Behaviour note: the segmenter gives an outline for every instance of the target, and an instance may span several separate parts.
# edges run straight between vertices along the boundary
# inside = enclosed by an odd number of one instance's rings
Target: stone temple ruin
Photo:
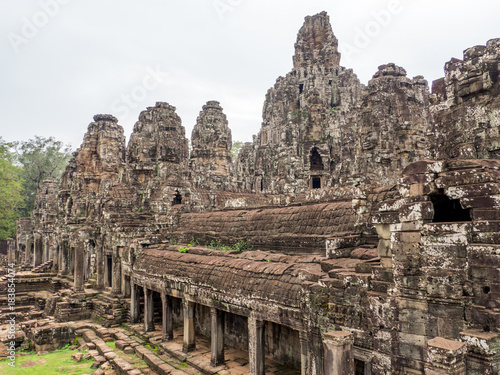
[[[498,374],[500,367],[500,38],[465,50],[463,60],[453,59],[445,65],[445,77],[432,83],[431,93],[423,76],[408,78],[404,69],[394,64],[381,65],[366,87],[351,70],[340,66],[341,55],[326,12],[307,18],[296,39],[293,71],[277,80],[265,97],[262,127],[252,143],[246,143],[234,161],[231,154],[232,134],[220,103],[211,100],[203,106],[191,136],[192,151],[174,106],[161,102],[142,111],[126,146],[123,129],[112,115],[96,115],[60,182],[49,178],[39,189],[32,217],[19,220],[16,243],[10,243],[8,257],[18,265],[17,304],[19,325],[23,328],[17,339],[20,347],[28,342],[41,352],[72,341],[83,330],[89,348],[96,347],[120,374],[138,374],[102,349],[99,339],[124,323],[174,353],[171,343],[179,338],[187,364],[200,368],[201,373],[240,374],[230,368],[226,353],[235,348],[246,354],[247,374],[270,374],[269,363],[277,363],[298,374]],[[135,348],[157,374],[185,374],[174,369],[136,342]],[[208,368],[189,356],[205,337],[210,356]]]

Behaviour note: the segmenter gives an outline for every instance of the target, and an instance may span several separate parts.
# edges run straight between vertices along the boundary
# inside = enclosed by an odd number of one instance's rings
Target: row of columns
[[[265,375],[265,356],[264,333],[265,322],[257,319],[252,316],[248,318],[249,340],[249,355],[250,375]],[[211,365],[215,367],[225,362],[224,348],[224,328],[225,324],[223,311],[211,306]],[[183,351],[187,353],[195,349],[196,345],[195,338],[195,330],[194,311],[195,303],[187,298],[183,298],[182,302],[184,322],[183,345]],[[162,336],[164,340],[173,340],[173,320],[172,297],[163,292],[161,293],[162,307]],[[154,325],[153,316],[154,310],[153,291],[144,287],[144,327],[146,331],[150,331],[154,330]],[[139,302],[138,287],[132,283],[131,288],[131,321],[136,323],[139,319]]]
[[[318,337],[309,338],[306,332],[299,332],[299,336],[301,348],[301,374],[348,375],[354,374],[354,355],[353,346],[354,342],[353,333],[339,331],[325,334],[322,339],[318,331]],[[265,375],[265,322],[252,315],[248,319],[249,361],[249,375]],[[224,312],[212,306],[210,310],[211,314],[211,363],[214,367],[224,363]],[[183,298],[182,302],[184,322],[183,352],[188,352],[194,350],[196,346],[195,337],[194,311],[195,303],[187,298]],[[161,295],[162,307],[162,334],[163,340],[173,340],[173,298],[162,291]],[[146,331],[154,331],[154,323],[153,318],[154,308],[153,291],[144,287],[144,327]],[[139,303],[138,286],[131,283],[131,320],[136,323],[139,319]],[[317,345],[313,345],[317,341]]]
[[[74,289],[76,293],[83,292],[84,290],[85,258],[84,247],[81,243],[71,250],[74,252]],[[118,295],[122,293],[122,283],[121,262],[120,257],[115,254],[112,257],[112,268],[107,270],[107,272],[111,273],[112,280],[111,287],[111,293]],[[97,251],[97,286],[100,290],[104,288],[104,265],[102,253],[101,251]],[[63,274],[66,267],[66,257],[63,255],[60,263],[63,268]]]

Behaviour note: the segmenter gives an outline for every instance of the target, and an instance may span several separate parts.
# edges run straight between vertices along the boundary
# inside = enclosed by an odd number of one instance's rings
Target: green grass
[[[106,346],[107,344],[110,348],[115,349],[116,347],[116,342],[114,341],[108,341],[110,342],[106,342]]]
[[[91,369],[92,359],[87,360],[83,359],[79,362],[72,361],[70,356],[78,351],[65,349],[50,353],[41,355],[34,353],[29,355],[16,357],[15,366],[14,368],[9,365],[11,359],[4,359],[0,360],[0,374],[11,375],[9,374],[24,375],[48,375],[57,374],[80,375],[93,373],[94,369]]]

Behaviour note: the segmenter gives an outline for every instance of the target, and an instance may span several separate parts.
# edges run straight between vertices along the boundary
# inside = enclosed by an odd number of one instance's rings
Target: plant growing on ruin
[[[181,253],[188,253],[189,249],[190,248],[181,247],[177,250]]]
[[[234,245],[234,249],[239,252],[249,251],[253,249],[253,246],[248,243],[244,241],[240,241]]]

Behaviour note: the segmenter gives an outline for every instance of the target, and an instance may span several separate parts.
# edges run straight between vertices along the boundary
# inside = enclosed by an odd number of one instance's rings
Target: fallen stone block
[[[134,353],[134,349],[130,346],[126,346],[123,350],[124,353],[127,354],[132,354]]]
[[[77,362],[80,362],[81,361],[83,357],[83,353],[74,353],[71,357],[71,359]]]
[[[120,340],[117,340],[115,344],[117,349],[124,351],[122,350],[127,346],[129,345],[124,341]]]

